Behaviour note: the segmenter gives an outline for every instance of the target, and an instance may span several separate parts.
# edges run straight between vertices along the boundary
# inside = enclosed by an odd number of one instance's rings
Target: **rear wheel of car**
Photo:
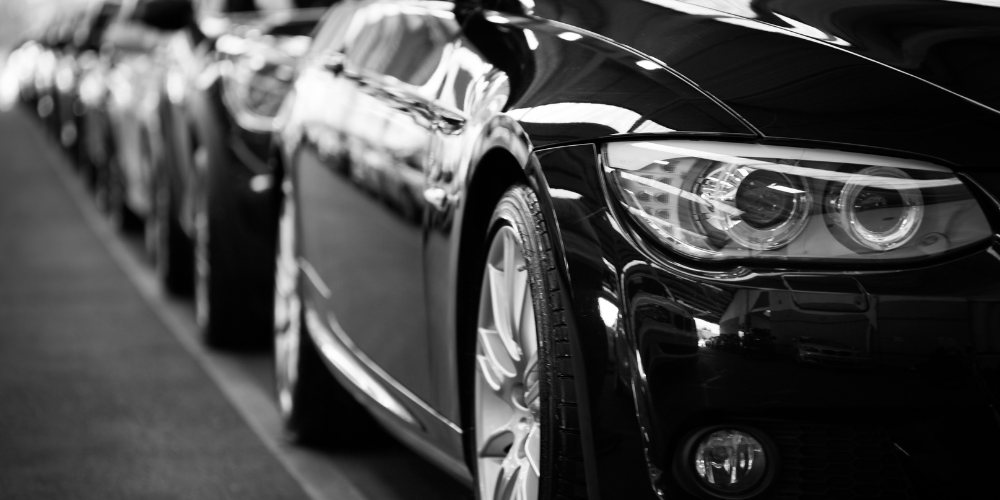
[[[202,191],[195,217],[194,265],[196,316],[205,342],[214,347],[226,349],[260,349],[270,345],[273,321],[273,248],[268,240],[269,235],[255,233],[247,227],[245,219],[258,213],[247,214],[246,200],[240,198],[249,184],[249,173],[241,171],[228,156],[220,140],[212,141],[209,136],[199,139],[193,151],[196,168],[204,174]],[[263,228],[267,221],[258,221]]]
[[[560,289],[557,281],[551,244],[536,197],[528,187],[516,186],[507,191],[494,211],[484,265],[476,334],[473,440],[477,496],[480,500],[587,498],[571,358]]]

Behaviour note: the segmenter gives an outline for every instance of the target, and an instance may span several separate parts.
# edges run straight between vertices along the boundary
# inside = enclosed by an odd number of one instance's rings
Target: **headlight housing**
[[[606,172],[613,195],[629,215],[662,243],[685,256],[703,260],[756,259],[772,260],[833,261],[914,259],[939,254],[982,242],[993,234],[987,218],[971,193],[950,169],[925,162],[831,150],[702,141],[661,141],[607,143],[604,148]]]

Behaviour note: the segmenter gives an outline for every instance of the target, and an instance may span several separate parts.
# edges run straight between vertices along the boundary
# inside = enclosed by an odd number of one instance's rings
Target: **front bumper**
[[[976,479],[1000,462],[989,450],[1000,444],[1000,426],[994,407],[997,397],[988,387],[992,371],[982,369],[1000,350],[1000,249],[989,249],[928,267],[865,273],[792,273],[772,271],[700,270],[669,257],[667,253],[644,242],[623,218],[610,211],[594,145],[555,148],[538,154],[561,242],[572,292],[574,319],[583,358],[589,417],[595,442],[590,457],[596,462],[601,498],[620,498],[624,490],[640,497],[697,498],[676,479],[688,473],[687,457],[678,456],[686,435],[700,428],[723,424],[759,429],[773,442],[779,456],[777,473],[766,498],[978,498],[986,484]],[[622,467],[642,467],[647,474],[645,494],[634,485],[635,475]],[[817,340],[842,346],[814,354],[803,350]],[[856,285],[829,287],[830,281],[846,281]],[[727,342],[707,340],[718,335]]]

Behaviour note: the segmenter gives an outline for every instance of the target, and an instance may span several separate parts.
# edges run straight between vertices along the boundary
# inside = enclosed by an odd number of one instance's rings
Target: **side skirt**
[[[306,306],[305,317],[307,328],[328,367],[341,384],[392,434],[412,449],[440,467],[460,481],[472,487],[473,483],[472,476],[464,460],[462,429],[439,413],[393,378],[370,359],[353,343],[333,316],[323,317],[311,307]]]

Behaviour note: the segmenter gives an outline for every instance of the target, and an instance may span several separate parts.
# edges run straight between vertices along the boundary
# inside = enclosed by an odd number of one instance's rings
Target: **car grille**
[[[768,424],[760,426],[774,441],[781,458],[781,465],[771,491],[774,500],[822,500],[867,499],[906,500],[914,498],[913,489],[890,443],[880,428],[837,425]]]

